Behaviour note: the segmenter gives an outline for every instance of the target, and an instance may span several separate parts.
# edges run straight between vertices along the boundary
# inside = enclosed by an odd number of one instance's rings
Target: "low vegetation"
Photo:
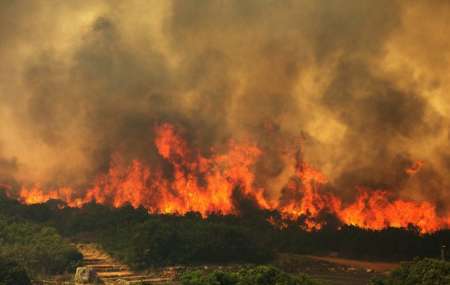
[[[19,220],[10,217],[0,216],[0,257],[3,263],[8,265],[14,276],[18,274],[17,268],[24,268],[30,276],[49,275],[62,273],[68,271],[72,271],[80,260],[81,256],[76,249],[63,240],[54,228],[49,227]]]
[[[450,262],[440,260],[425,258],[427,259],[417,259],[413,262],[409,263],[405,263],[399,268],[391,273],[388,278],[373,280],[371,285],[445,285],[450,284]]]
[[[185,273],[181,278],[182,285],[319,285],[320,283],[311,279],[311,278],[305,275],[300,275],[296,276],[290,275],[276,268],[269,266],[259,266],[251,268],[243,269],[237,272],[233,272],[215,271],[209,274],[205,274],[199,271],[189,272]]]

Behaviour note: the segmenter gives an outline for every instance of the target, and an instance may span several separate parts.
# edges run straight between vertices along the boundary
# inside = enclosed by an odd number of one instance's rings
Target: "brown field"
[[[390,271],[398,267],[399,263],[374,262],[357,260],[328,256],[297,255],[289,254],[280,254],[274,264],[293,274],[302,272],[310,275],[315,279],[319,280],[331,285],[361,285],[368,284],[369,280],[374,277],[378,277],[386,274]]]

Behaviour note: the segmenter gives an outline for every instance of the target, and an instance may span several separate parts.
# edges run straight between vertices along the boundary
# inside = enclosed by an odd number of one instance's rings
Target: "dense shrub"
[[[255,244],[242,227],[211,222],[207,223],[200,220],[194,220],[182,222],[178,219],[163,219],[153,218],[144,222],[124,227],[117,227],[104,232],[99,238],[100,241],[105,248],[129,263],[139,268],[156,265],[206,263],[251,262],[257,263],[266,262],[272,257],[269,250]]]
[[[388,278],[384,279],[373,280],[372,285],[445,285],[450,284],[450,262],[433,259],[426,259],[418,260],[418,259],[411,263],[405,263],[398,269],[393,271]]]
[[[197,271],[193,272],[188,272],[183,275],[181,279],[183,285],[318,285],[318,282],[305,275],[295,276],[290,275],[275,268],[270,266],[257,266],[257,267],[246,269],[233,273],[217,271],[207,274],[203,274]]]
[[[19,266],[16,262],[10,261],[1,257],[0,258],[0,285],[27,285],[31,284],[30,280],[27,274],[23,268]]]
[[[32,275],[42,275],[55,274],[73,270],[81,258],[81,254],[73,247],[63,240],[54,228],[34,224],[0,216],[0,257],[17,262],[22,266]]]

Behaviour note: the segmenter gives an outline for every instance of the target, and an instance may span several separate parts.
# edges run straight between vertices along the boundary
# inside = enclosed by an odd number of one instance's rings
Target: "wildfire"
[[[385,191],[359,188],[357,198],[351,204],[345,204],[334,194],[321,192],[321,186],[327,183],[326,177],[319,171],[299,159],[295,160],[295,171],[287,181],[279,197],[267,197],[264,189],[256,184],[254,165],[259,159],[263,159],[264,152],[255,144],[230,142],[226,153],[216,153],[206,156],[190,149],[187,143],[171,124],[163,124],[154,129],[156,136],[154,143],[160,157],[171,166],[171,175],[165,175],[162,168],[149,166],[138,160],[133,160],[130,165],[126,165],[118,154],[114,154],[108,172],[97,177],[90,188],[85,191],[75,191],[69,187],[54,189],[45,189],[37,185],[21,188],[18,194],[20,201],[26,204],[42,203],[52,199],[59,199],[65,201],[69,207],[81,207],[85,204],[93,201],[118,207],[128,203],[135,207],[143,207],[152,213],[169,213],[184,214],[190,211],[196,211],[205,216],[211,213],[238,214],[239,210],[233,201],[234,191],[240,191],[242,195],[254,200],[260,208],[279,211],[284,219],[304,218],[306,229],[320,229],[324,224],[317,218],[324,212],[333,214],[343,223],[371,229],[382,229],[388,227],[405,227],[413,225],[419,228],[423,233],[449,227],[450,217],[439,217],[434,205],[429,202],[410,201],[395,199]],[[424,162],[418,162],[405,171],[411,176],[419,170]],[[11,194],[12,189],[5,189]]]

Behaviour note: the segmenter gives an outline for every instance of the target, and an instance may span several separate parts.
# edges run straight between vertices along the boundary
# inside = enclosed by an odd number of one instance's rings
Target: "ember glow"
[[[123,165],[119,154],[114,155],[108,172],[97,177],[92,186],[82,195],[68,187],[53,189],[44,189],[36,185],[29,187],[22,187],[18,195],[19,200],[26,204],[42,203],[52,199],[60,199],[72,207],[82,207],[85,203],[94,202],[119,207],[130,203],[134,208],[143,207],[152,213],[163,213],[184,214],[191,211],[200,212],[204,217],[211,213],[232,214],[239,215],[239,210],[233,201],[233,191],[239,191],[248,198],[253,199],[260,208],[279,211],[284,219],[304,218],[305,229],[319,229],[324,225],[318,218],[321,213],[330,213],[335,215],[342,223],[377,230],[389,227],[406,227],[413,225],[419,228],[423,233],[449,227],[449,219],[438,215],[434,205],[426,201],[411,201],[396,199],[383,190],[370,190],[359,187],[355,201],[346,204],[334,194],[321,191],[321,187],[327,183],[326,177],[319,171],[297,158],[295,162],[295,171],[288,180],[278,197],[267,197],[265,189],[258,187],[255,178],[254,166],[257,161],[264,158],[264,153],[256,144],[230,142],[226,153],[214,153],[207,157],[194,150],[190,149],[187,143],[177,132],[174,126],[166,123],[155,128],[156,135],[154,143],[161,158],[170,164],[172,171],[171,177],[165,176],[161,168],[144,165],[140,160],[133,160],[130,165]],[[419,168],[414,164],[413,169]]]

